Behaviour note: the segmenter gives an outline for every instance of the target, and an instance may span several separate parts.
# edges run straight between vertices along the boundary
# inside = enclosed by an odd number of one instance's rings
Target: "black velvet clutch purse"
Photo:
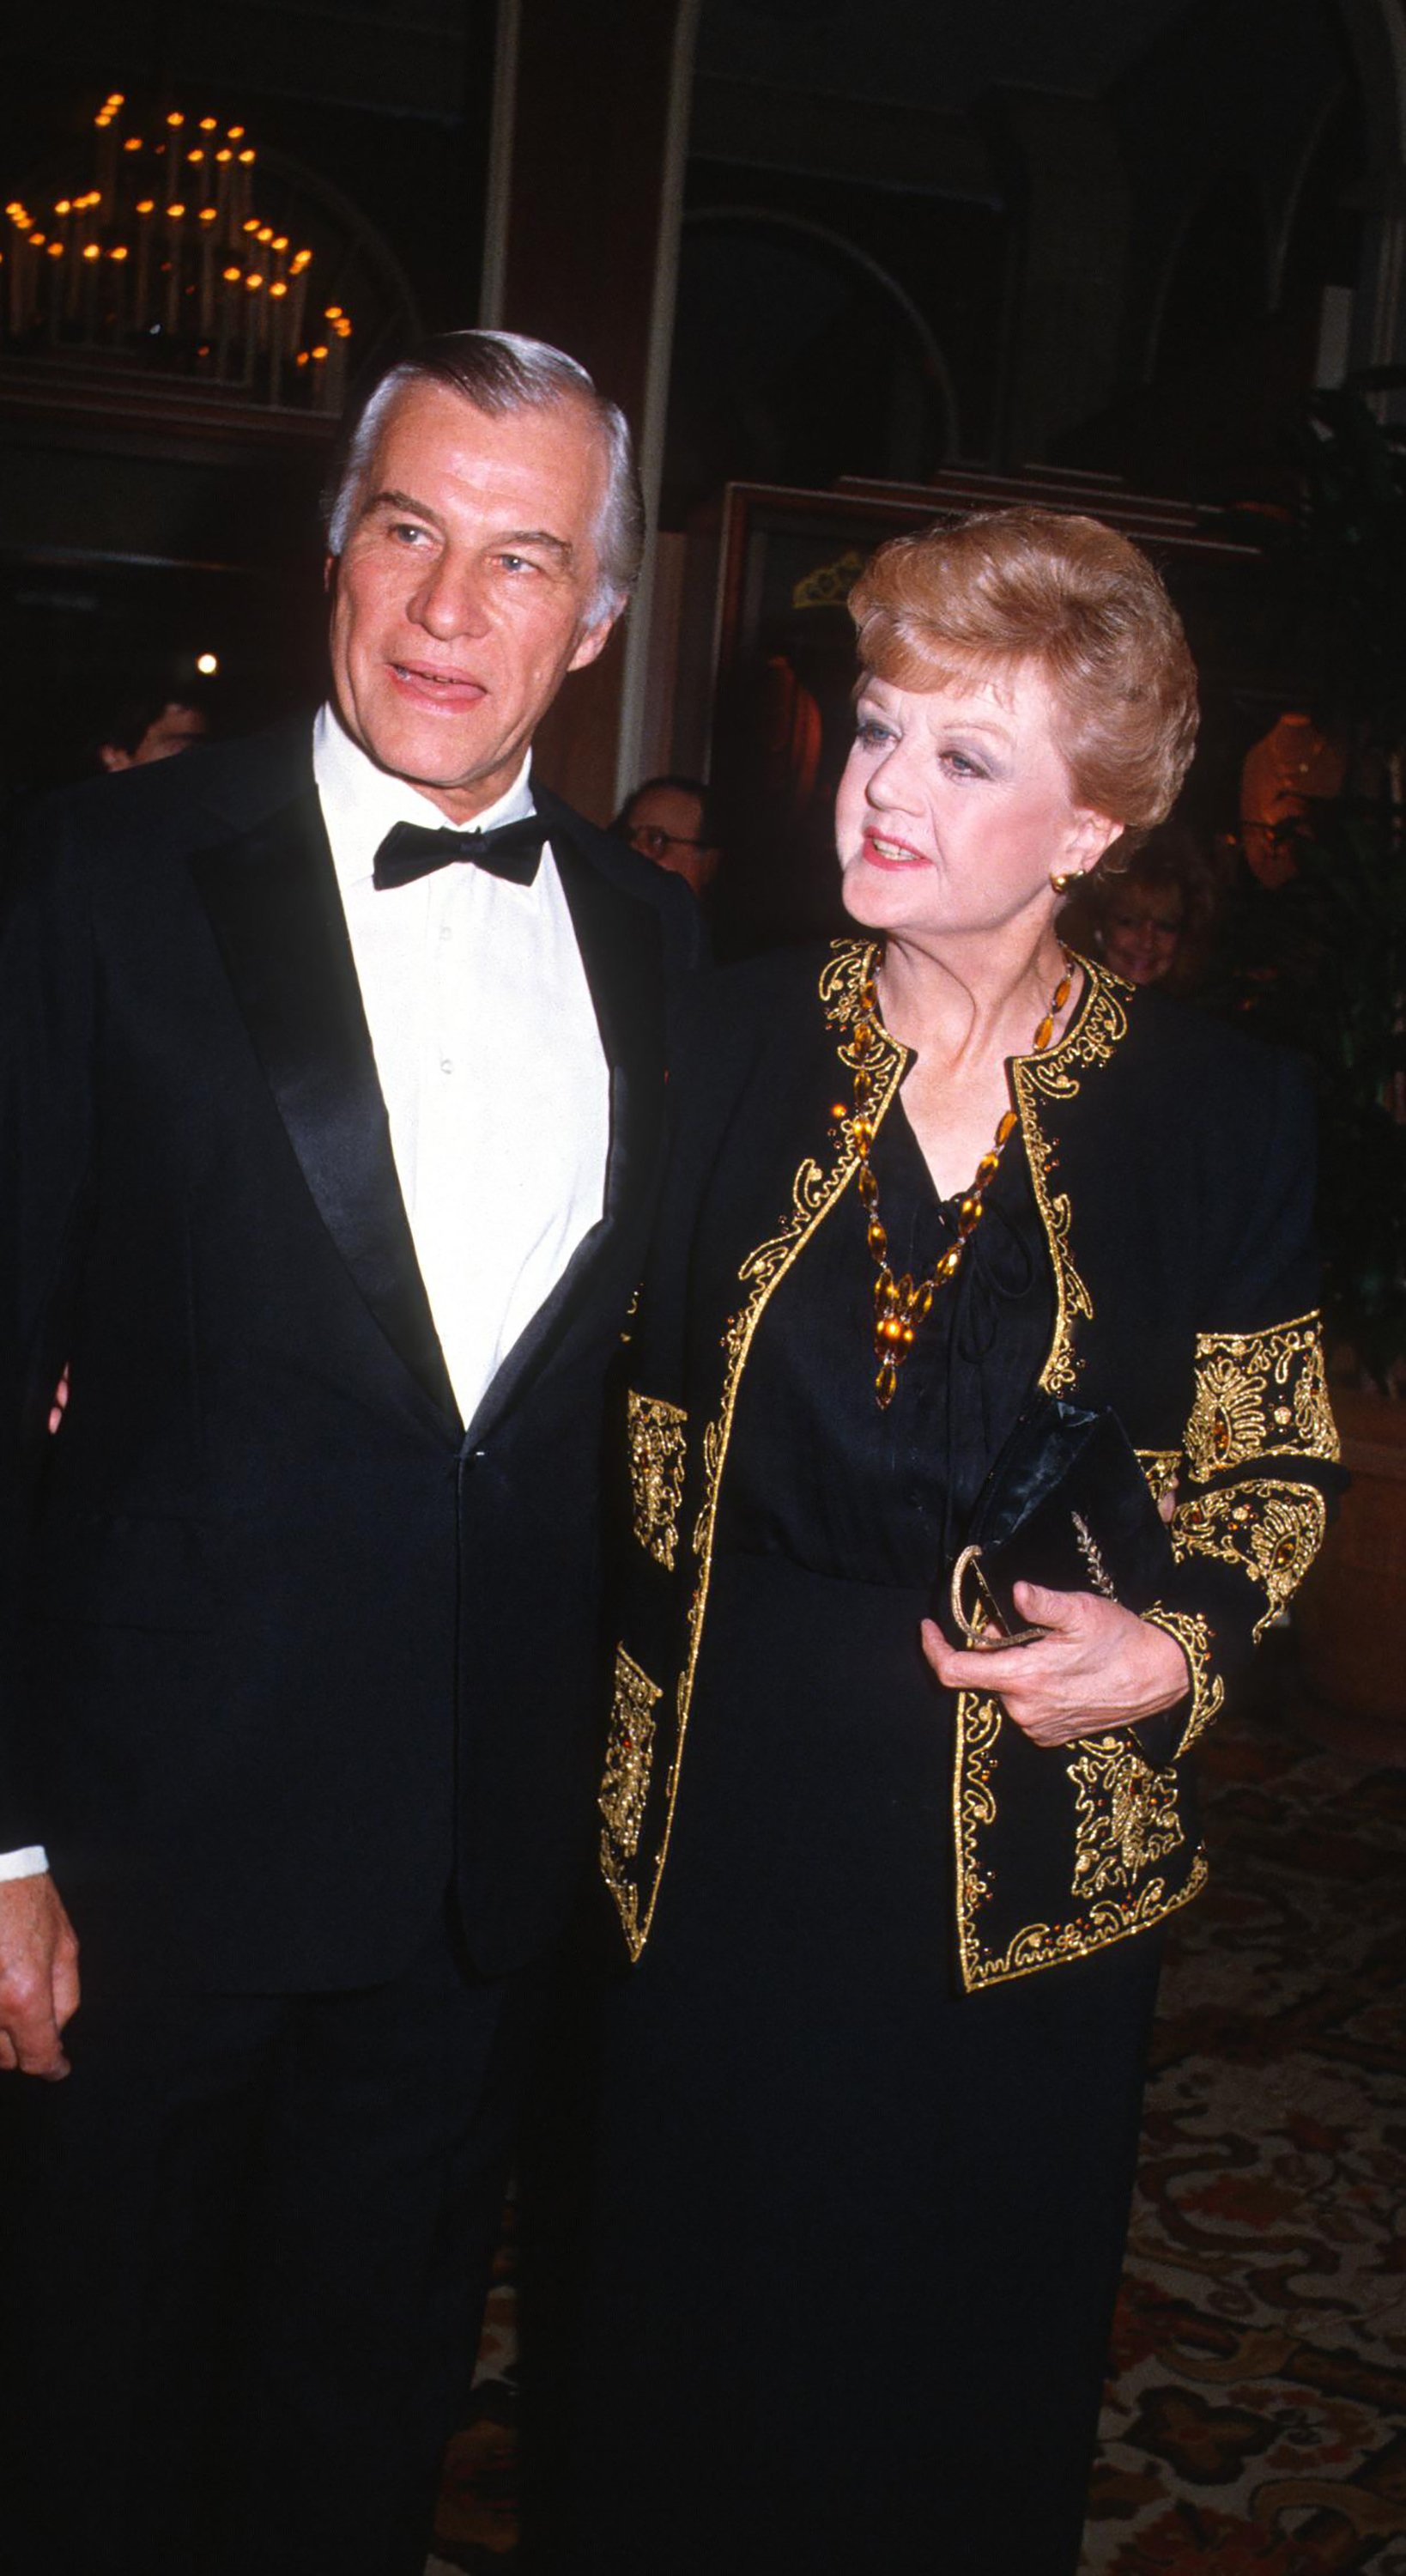
[[[1043,1393],[1023,1413],[978,1496],[967,1543],[953,1566],[945,1600],[933,1612],[970,1644],[994,1632],[1010,1643],[1027,1643],[1043,1632],[1024,1621],[1014,1605],[1013,1588],[1021,1580],[1064,1591],[1092,1591],[1141,1615],[1157,1601],[1175,1567],[1169,1536],[1123,1426],[1112,1409],[1085,1410]]]

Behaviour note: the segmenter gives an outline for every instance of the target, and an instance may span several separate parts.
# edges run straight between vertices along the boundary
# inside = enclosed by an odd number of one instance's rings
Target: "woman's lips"
[[[897,870],[929,867],[934,863],[920,851],[891,835],[875,833],[871,828],[864,831],[860,852],[868,864],[882,869]]]
[[[398,693],[418,706],[435,711],[460,712],[480,702],[487,694],[485,686],[468,673],[455,670],[438,670],[434,666],[392,662],[387,666]]]

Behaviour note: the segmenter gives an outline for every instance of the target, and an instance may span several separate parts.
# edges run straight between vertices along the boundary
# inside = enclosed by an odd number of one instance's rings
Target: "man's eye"
[[[512,552],[503,552],[498,559],[501,565],[506,569],[513,572],[531,572],[539,569],[533,560]]]
[[[389,524],[387,533],[396,543],[404,545],[415,545],[423,541],[428,541],[429,531],[414,523],[397,522]]]

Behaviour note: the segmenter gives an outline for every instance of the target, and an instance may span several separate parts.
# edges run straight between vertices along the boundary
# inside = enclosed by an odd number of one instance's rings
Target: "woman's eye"
[[[950,750],[943,755],[946,766],[955,774],[961,777],[982,778],[988,775],[980,763],[958,750]]]
[[[866,748],[873,749],[893,741],[894,737],[891,729],[876,719],[861,717],[856,726],[856,741]]]

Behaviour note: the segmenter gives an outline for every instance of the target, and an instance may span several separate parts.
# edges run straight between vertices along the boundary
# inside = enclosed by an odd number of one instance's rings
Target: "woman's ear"
[[[1091,873],[1105,853],[1126,829],[1123,823],[1092,808],[1075,807],[1065,845],[1064,869],[1083,875]]]

